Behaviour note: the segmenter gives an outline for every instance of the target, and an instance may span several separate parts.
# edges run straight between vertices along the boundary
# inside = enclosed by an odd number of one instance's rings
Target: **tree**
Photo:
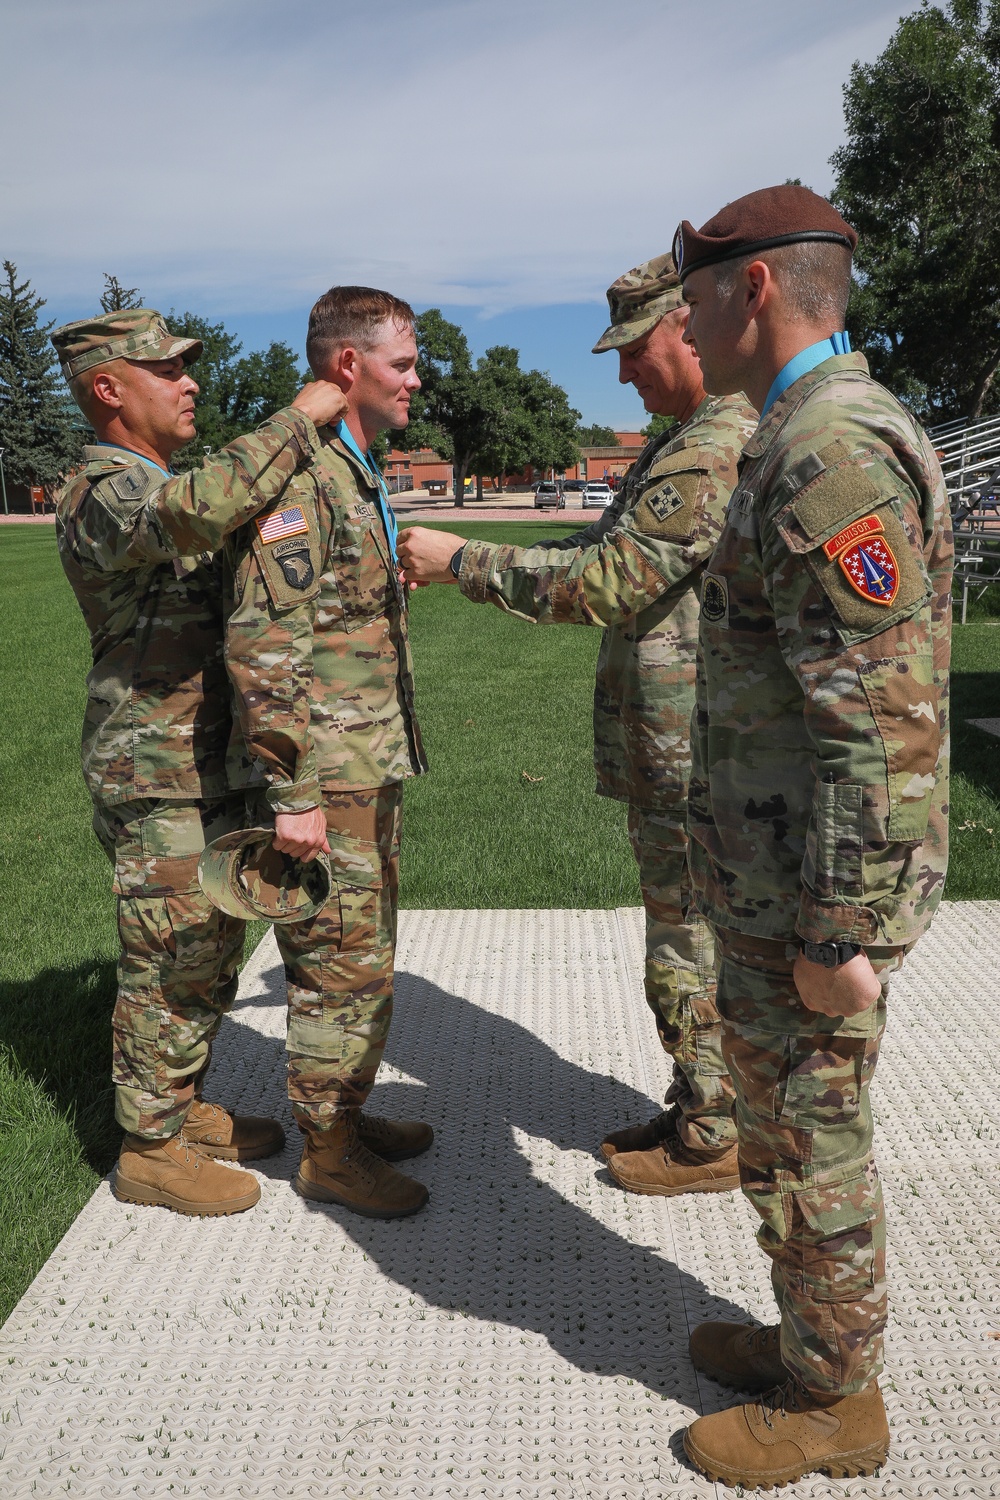
[[[124,288],[116,277],[109,273],[104,273],[105,289],[100,299],[102,310],[106,313],[137,308],[141,306],[141,296],[138,288]]]
[[[40,323],[38,316],[46,302],[34,294],[29,281],[18,283],[16,265],[4,260],[0,297],[0,442],[6,479],[16,484],[55,484],[82,455],[83,434],[76,427],[75,411],[63,387],[48,335],[54,323]]]
[[[579,447],[610,447],[621,446],[617,435],[613,429],[599,424],[578,426],[576,433],[576,440]]]
[[[855,63],[844,91],[847,141],[831,158],[836,174],[835,203],[859,233],[854,290],[847,324],[853,338],[867,352],[874,374],[926,419],[937,420],[964,415],[973,418],[1000,407],[1000,395],[994,380],[1000,361],[1000,0],[951,0],[946,10],[925,2],[917,12],[902,19],[888,46],[873,64]]]
[[[284,342],[272,342],[267,349],[241,356],[242,344],[221,323],[213,324],[190,312],[179,316],[171,312],[166,320],[172,332],[182,337],[201,339],[204,350],[190,369],[200,388],[195,401],[197,437],[175,456],[176,468],[193,468],[201,459],[206,446],[215,451],[237,437],[256,428],[270,414],[290,404],[303,381],[293,350]]]
[[[577,458],[576,427],[580,414],[569,407],[566,393],[541,372],[520,369],[518,351],[508,346],[493,346],[473,365],[465,335],[459,326],[445,319],[437,308],[417,316],[418,372],[423,386],[412,402],[410,426],[395,436],[398,444],[408,450],[428,446],[453,463],[455,504],[462,505],[466,474],[477,472],[479,496],[482,492],[481,477],[485,473],[502,480],[503,473],[532,463],[540,468],[564,466]]]
[[[641,435],[648,439],[658,436],[677,425],[677,420],[676,416],[654,413],[646,425],[641,430]]]

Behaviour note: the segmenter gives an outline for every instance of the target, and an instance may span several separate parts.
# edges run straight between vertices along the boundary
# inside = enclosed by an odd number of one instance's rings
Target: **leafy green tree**
[[[612,428],[598,424],[578,426],[576,433],[576,440],[579,447],[610,447],[621,446],[616,433]]]
[[[109,273],[104,273],[105,288],[100,300],[102,309],[105,313],[136,308],[142,305],[140,292],[137,287],[129,288],[123,287],[118,278]]]
[[[474,364],[462,329],[444,318],[438,309],[430,309],[415,320],[419,355],[417,369],[423,386],[412,402],[410,424],[395,440],[408,450],[429,446],[453,463],[455,504],[462,504],[466,475],[477,473],[477,493],[481,498],[483,473],[502,479],[504,472],[531,464],[542,468],[563,467],[577,458],[576,426],[580,414],[569,406],[566,393],[541,372],[520,369],[518,351],[508,346],[493,346]]]
[[[272,342],[266,350],[241,355],[242,345],[223,323],[212,324],[191,312],[178,316],[172,312],[167,319],[171,331],[180,336],[200,339],[205,348],[190,370],[199,387],[196,405],[197,437],[175,457],[176,467],[193,468],[202,458],[206,447],[214,451],[257,426],[272,413],[288,405],[303,383],[293,350],[283,342]]]
[[[54,323],[39,323],[39,313],[46,303],[33,292],[29,281],[18,282],[16,265],[5,259],[0,287],[0,444],[6,481],[17,485],[54,484],[82,457],[83,435],[77,425],[76,410],[65,391],[48,335]]]
[[[1000,0],[953,0],[944,8],[926,3],[903,19],[883,53],[871,64],[855,63],[844,91],[847,140],[831,159],[836,173],[835,203],[860,234],[855,263],[857,278],[847,321],[852,338],[868,355],[874,374],[927,420],[972,416],[1000,408],[1000,396],[994,378],[1000,363]]]
[[[658,436],[677,425],[677,420],[675,416],[656,413],[651,416],[650,420],[641,430],[641,435],[648,439]]]

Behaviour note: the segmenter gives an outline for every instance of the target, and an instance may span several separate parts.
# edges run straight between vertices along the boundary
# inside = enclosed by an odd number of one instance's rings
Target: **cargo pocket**
[[[873,1037],[820,1034],[807,1037],[787,1037],[783,1063],[782,1098],[779,1121],[802,1131],[852,1123],[860,1111],[863,1087],[871,1079],[878,1053],[878,1039]]]
[[[383,887],[381,851],[377,843],[351,836],[330,833],[331,868],[338,887],[342,927],[340,952],[344,955],[374,951],[391,944],[391,918],[388,893]]]
[[[794,1194],[795,1208],[801,1219],[801,1262],[799,1273],[804,1296],[821,1303],[858,1302],[872,1297],[884,1279],[884,1222],[879,1181],[874,1166],[870,1166],[848,1182],[805,1189]]]

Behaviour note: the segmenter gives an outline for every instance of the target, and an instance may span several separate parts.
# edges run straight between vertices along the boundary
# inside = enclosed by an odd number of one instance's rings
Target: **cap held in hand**
[[[199,860],[198,877],[203,891],[216,907],[230,915],[248,920],[261,919],[280,924],[307,919],[317,914],[329,898],[333,884],[329,859],[323,852],[308,863],[274,849],[272,829],[252,828],[228,833],[207,846]]]

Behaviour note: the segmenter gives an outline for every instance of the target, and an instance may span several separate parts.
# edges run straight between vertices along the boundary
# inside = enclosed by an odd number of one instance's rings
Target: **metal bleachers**
[[[961,622],[965,624],[970,594],[979,598],[991,584],[1000,581],[1000,417],[994,416],[972,424],[961,419],[927,429],[940,458],[950,499],[955,535],[955,583],[961,590]]]

